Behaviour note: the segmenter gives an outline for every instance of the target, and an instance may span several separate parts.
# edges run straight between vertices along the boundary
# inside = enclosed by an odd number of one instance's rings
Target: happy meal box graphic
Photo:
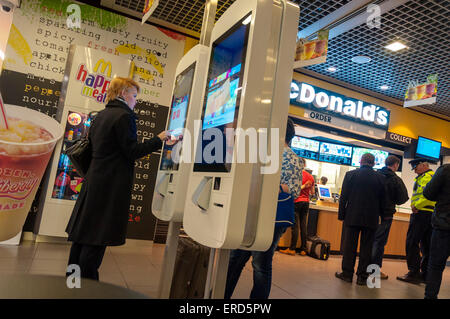
[[[416,81],[409,81],[408,88],[406,92],[405,97],[404,107],[409,107],[413,106],[422,105],[432,104],[436,102],[437,92],[437,88],[438,74],[432,74],[427,77],[427,82],[420,84]]]

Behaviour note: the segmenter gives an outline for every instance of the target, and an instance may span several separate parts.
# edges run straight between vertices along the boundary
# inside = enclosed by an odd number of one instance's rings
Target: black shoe
[[[357,279],[357,280],[356,284],[362,286],[366,286],[367,284],[367,277],[358,276]]]
[[[408,272],[406,275],[397,277],[398,280],[406,282],[415,284],[419,284],[423,282],[422,280],[424,279],[419,275],[421,274]]]
[[[346,276],[345,276],[343,272],[336,272],[335,275],[335,277],[340,279],[346,282],[347,282],[351,283],[352,281],[352,277]]]

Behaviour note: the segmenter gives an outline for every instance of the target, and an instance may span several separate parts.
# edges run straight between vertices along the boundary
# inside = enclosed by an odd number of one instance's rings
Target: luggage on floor
[[[321,238],[317,236],[313,237],[311,237],[307,239],[307,243],[306,244],[307,248],[306,251],[308,255],[314,258],[322,260],[327,260],[329,256],[330,252],[330,242]]]
[[[178,245],[173,278],[170,293],[170,299],[188,299],[203,298],[208,268],[209,256],[210,249],[199,244],[190,238],[180,236]]]

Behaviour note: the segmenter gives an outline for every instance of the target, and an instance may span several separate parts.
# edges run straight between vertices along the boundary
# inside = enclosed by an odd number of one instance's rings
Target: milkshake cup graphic
[[[6,104],[5,107],[8,118],[8,129],[0,129],[0,242],[13,238],[21,231],[44,173],[55,146],[63,134],[61,125],[54,119],[42,113],[23,107]]]

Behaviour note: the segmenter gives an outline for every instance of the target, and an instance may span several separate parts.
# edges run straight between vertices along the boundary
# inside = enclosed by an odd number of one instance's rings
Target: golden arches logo
[[[110,77],[111,77],[111,68],[112,70],[111,62],[106,62],[103,58],[99,60],[98,60],[94,67],[94,72],[98,72],[99,67],[101,66],[101,73],[105,73],[106,68],[108,68],[108,71],[107,76]]]

